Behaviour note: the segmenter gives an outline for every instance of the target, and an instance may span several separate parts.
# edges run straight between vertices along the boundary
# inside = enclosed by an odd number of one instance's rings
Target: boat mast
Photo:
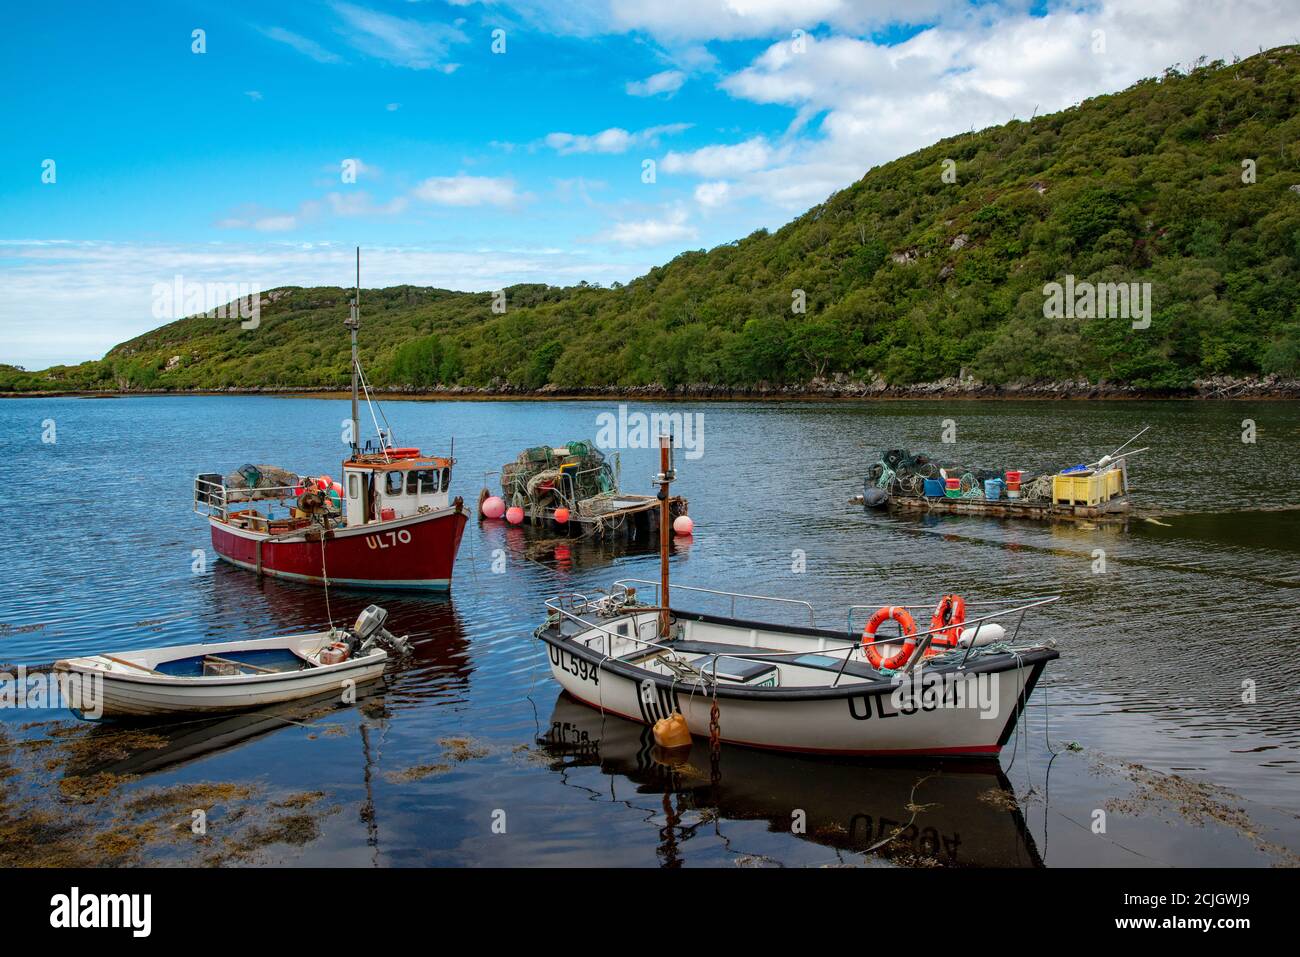
[[[359,245],[356,249],[356,282],[354,292],[354,298],[351,303],[349,318],[345,324],[351,331],[351,408],[352,448],[353,456],[359,454],[360,447],[359,442],[360,429],[359,420],[359,357],[358,348],[359,310]]]
[[[675,471],[672,467],[671,454],[671,435],[661,434],[659,439],[660,449],[660,473],[652,480],[660,486],[658,497],[660,501],[660,619],[659,626],[660,638],[665,639],[669,637],[670,623],[669,568],[670,483],[675,479]]]

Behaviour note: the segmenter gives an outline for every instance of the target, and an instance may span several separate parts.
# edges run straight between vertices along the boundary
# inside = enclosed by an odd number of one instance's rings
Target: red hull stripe
[[[449,587],[455,560],[467,520],[467,514],[448,510],[413,522],[408,520],[362,527],[315,542],[271,539],[239,533],[214,520],[210,525],[213,548],[222,559],[240,567],[256,571],[260,562],[262,574],[318,585],[328,582],[342,586],[394,589],[445,590]]]
[[[986,756],[999,754],[1001,749],[999,745],[968,746],[945,748],[913,749],[885,749],[881,750],[805,748],[762,744],[724,737],[721,739],[724,743],[764,750],[771,750],[793,753],[857,756],[948,756],[969,755]],[[642,725],[647,724],[640,717],[625,714],[604,705],[603,711]],[[566,693],[581,703],[598,710],[602,710],[602,706],[580,697],[565,688]]]

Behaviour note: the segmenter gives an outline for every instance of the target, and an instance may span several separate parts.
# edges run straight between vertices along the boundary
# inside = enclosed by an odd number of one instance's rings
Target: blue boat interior
[[[203,677],[205,661],[212,661],[212,656],[230,662],[253,666],[249,671],[263,669],[279,673],[303,670],[310,664],[289,649],[273,649],[233,651],[228,654],[221,653],[215,646],[211,653],[182,658],[157,664],[154,669],[163,674],[175,677]]]

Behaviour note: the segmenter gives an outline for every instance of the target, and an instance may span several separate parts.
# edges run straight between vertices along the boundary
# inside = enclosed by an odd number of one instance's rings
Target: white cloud
[[[715,181],[698,184],[694,192],[694,198],[703,208],[714,208],[724,205],[730,198],[732,191],[731,183],[724,181]]]
[[[269,28],[257,28],[267,37],[287,45],[302,54],[321,63],[337,63],[342,62],[342,58],[323,47],[315,41],[278,26]]]
[[[459,174],[455,176],[429,178],[420,183],[413,192],[416,197],[427,202],[441,205],[463,207],[488,205],[497,206],[513,206],[523,198],[516,192],[514,180],[507,178],[484,177]]]
[[[449,60],[452,44],[468,42],[468,37],[458,27],[442,23],[395,16],[345,2],[335,2],[330,5],[345,23],[344,35],[351,44],[363,53],[397,66],[417,70],[436,69],[445,73],[453,72],[459,65]]]
[[[652,247],[695,239],[698,234],[696,229],[688,223],[686,211],[680,208],[675,208],[662,217],[618,222],[596,238],[630,248]]]
[[[346,193],[332,192],[326,195],[325,199],[333,215],[347,217],[366,217],[399,215],[407,210],[410,201],[404,196],[396,197],[386,203],[375,203],[364,190]]]
[[[261,92],[255,90],[245,91],[245,95],[254,101],[260,101],[264,98]]]
[[[795,29],[809,30],[822,24],[850,31],[866,31],[890,22],[929,23],[945,12],[961,8],[962,0],[912,0],[902,3],[885,0],[802,0],[797,4],[780,0],[610,0],[609,12],[611,28],[644,31],[663,41],[737,39],[789,35]]]
[[[770,165],[784,155],[784,151],[774,150],[764,137],[758,136],[737,144],[709,146],[688,152],[669,152],[663,158],[660,167],[664,172],[689,174],[702,177],[715,178],[756,171]]]
[[[771,44],[749,66],[725,78],[720,87],[740,99],[795,109],[783,154],[761,163],[761,148],[743,151],[731,146],[708,147],[664,162],[661,168],[711,178],[737,178],[725,192],[705,190],[695,198],[703,206],[752,196],[788,212],[804,209],[859,178],[870,168],[954,134],[1062,109],[1091,96],[1119,90],[1176,62],[1186,64],[1199,55],[1226,59],[1290,41],[1291,27],[1282,0],[1245,0],[1211,9],[1192,0],[1147,0],[1141,4],[1112,0],[1081,8],[1056,9],[1044,16],[969,7],[948,11],[938,24],[895,46],[849,36],[808,37],[802,54],[787,39]],[[726,167],[727,150],[740,167],[745,156],[753,157],[752,171],[741,174]],[[1096,36],[1104,37],[1105,52],[1093,52]],[[749,10],[761,14],[762,3]]]
[[[247,283],[264,291],[280,286],[337,286],[351,283],[354,251],[350,245],[274,243],[250,244],[209,243],[177,245],[75,241],[0,241],[0,279],[7,293],[0,301],[0,361],[35,369],[101,357],[110,347],[159,326],[151,308],[154,283],[172,283],[178,273],[188,282]],[[374,288],[405,284],[469,291],[491,290],[522,282],[559,283],[626,281],[647,271],[650,262],[614,262],[567,249],[499,248],[445,249],[405,246],[363,249],[363,281]]]
[[[298,227],[303,219],[315,213],[315,205],[304,204],[297,213],[265,210],[253,204],[247,204],[234,213],[218,220],[215,225],[222,229],[249,229],[260,232],[283,232],[292,230]]]
[[[595,134],[589,135],[553,132],[544,137],[545,144],[561,154],[580,153],[620,153],[625,151],[635,142],[633,134],[621,128],[610,128]]]
[[[636,145],[655,145],[662,136],[677,134],[690,128],[691,124],[676,123],[652,127],[636,132],[631,132],[618,127],[613,127],[594,134],[574,134],[566,132],[552,132],[543,139],[544,144],[563,155],[583,153],[616,154],[622,153]]]
[[[667,70],[651,75],[644,80],[636,81],[629,81],[625,88],[627,93],[634,96],[647,97],[665,93],[671,95],[681,88],[686,79],[686,74],[679,70]]]

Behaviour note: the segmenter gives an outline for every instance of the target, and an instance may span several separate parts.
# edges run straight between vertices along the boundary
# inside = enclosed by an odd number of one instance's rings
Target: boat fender
[[[674,711],[666,717],[656,722],[653,727],[653,734],[656,744],[664,748],[670,748],[689,747],[691,743],[691,736],[684,717],[681,713]]]
[[[869,488],[864,489],[863,500],[864,507],[873,508],[881,508],[888,504],[889,498],[889,494],[885,489],[867,487]]]
[[[905,608],[897,606],[885,606],[877,610],[864,629],[862,638],[868,660],[873,668],[894,670],[906,664],[916,647],[915,635],[917,630],[915,621]],[[892,619],[898,623],[902,631],[903,644],[901,649],[889,657],[884,656],[879,645],[874,644],[879,626],[888,619]]]
[[[1003,641],[1006,636],[1005,628],[998,623],[981,623],[976,627],[968,627],[963,629],[958,643],[959,647],[969,647],[973,639],[977,647]],[[978,639],[975,638],[978,630]]]
[[[962,633],[962,626],[965,620],[965,602],[961,595],[952,594],[942,596],[931,619],[930,628],[933,633],[931,639],[931,647],[940,648],[950,648],[956,646]]]

